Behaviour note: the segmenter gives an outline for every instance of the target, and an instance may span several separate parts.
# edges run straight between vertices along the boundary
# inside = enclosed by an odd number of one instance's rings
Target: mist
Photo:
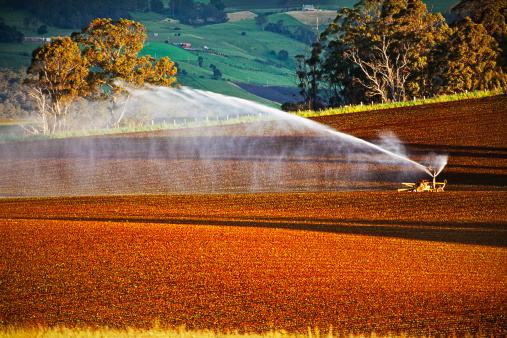
[[[448,157],[444,155],[428,154],[420,163],[411,159],[401,141],[392,133],[385,131],[372,143],[338,131],[320,123],[246,100],[194,89],[147,86],[140,89],[126,87],[127,93],[115,101],[78,101],[71,108],[66,124],[70,130],[97,130],[99,135],[112,121],[121,119],[123,125],[134,127],[149,126],[161,126],[167,130],[17,142],[4,142],[0,144],[1,165],[0,196],[59,196],[133,194],[236,193],[299,191],[377,190],[394,189],[402,179],[412,179],[431,174],[431,169],[442,172]]]

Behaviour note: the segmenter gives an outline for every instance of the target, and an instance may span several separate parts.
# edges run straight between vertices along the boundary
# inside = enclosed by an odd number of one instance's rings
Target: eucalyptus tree
[[[77,96],[89,95],[90,86],[87,80],[90,71],[88,60],[82,56],[79,45],[69,37],[55,38],[51,43],[45,45],[35,50],[33,53],[31,66],[28,69],[28,73],[36,75],[36,77],[26,81],[30,86],[29,94],[33,99],[37,108],[37,112],[40,124],[40,131],[44,134],[49,134],[65,128],[65,117],[68,113],[69,105]],[[33,129],[34,133],[39,129]]]
[[[449,38],[441,43],[434,51],[430,59],[434,89],[435,94],[445,94],[459,92],[481,90],[490,90],[502,88],[507,89],[507,77],[497,62],[500,51],[497,41],[491,36],[483,25],[475,23],[468,17],[456,26]]]
[[[421,0],[361,0],[352,8],[342,8],[335,19],[321,35],[320,40],[322,50],[321,61],[323,79],[331,91],[331,100],[355,102],[364,100],[387,101],[401,101],[413,96],[421,96],[431,91],[431,82],[429,78],[428,57],[436,44],[446,39],[450,33],[449,28],[441,14],[429,12]]]
[[[165,86],[175,85],[177,70],[174,63],[167,56],[157,60],[148,55],[138,56],[147,37],[145,27],[137,22],[125,19],[121,19],[115,22],[111,19],[95,19],[79,33],[75,33],[70,37],[57,38],[34,51],[31,65],[28,72],[37,76],[34,80],[29,81],[32,95],[37,104],[42,123],[41,132],[46,134],[65,129],[65,120],[70,104],[78,97],[98,99],[111,99],[113,106],[117,104],[116,98],[124,91],[124,83],[133,86],[142,86],[147,83]],[[125,110],[110,109],[109,127],[117,127],[121,123]]]

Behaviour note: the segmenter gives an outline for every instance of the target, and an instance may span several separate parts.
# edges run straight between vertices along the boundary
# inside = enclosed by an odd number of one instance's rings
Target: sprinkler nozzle
[[[437,176],[437,170],[433,169],[435,168],[429,167],[427,168],[430,174],[430,176],[435,177]]]

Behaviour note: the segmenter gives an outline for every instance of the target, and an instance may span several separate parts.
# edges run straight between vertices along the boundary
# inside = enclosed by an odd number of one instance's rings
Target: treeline
[[[192,0],[170,0],[168,8],[164,8],[160,0],[155,0],[157,3],[157,11],[168,15],[176,19],[185,24],[196,25],[201,25],[219,23],[227,21],[227,14],[224,12],[225,6],[221,0],[210,0],[207,4],[200,2],[195,2]]]
[[[486,0],[479,5],[473,0],[462,0],[453,11],[453,21],[448,23],[441,14],[429,12],[421,0],[361,0],[352,8],[341,8],[336,18],[320,36],[319,41],[313,42],[311,54],[296,56],[298,85],[305,101],[297,105],[286,105],[285,109],[313,109],[365,102],[405,101],[413,98],[458,92],[507,88],[505,39],[507,35],[507,26],[505,22],[506,2],[501,0]]]
[[[5,24],[2,18],[0,18],[0,43],[19,43],[23,41],[24,37],[23,33],[19,32],[16,28],[16,27],[9,26]]]
[[[129,11],[144,11],[149,10],[150,4],[150,0],[124,0],[120,1],[112,0],[68,0],[64,1],[56,0],[25,0],[21,1],[15,0],[4,0],[3,2],[12,8],[26,10],[39,20],[49,25],[70,29],[79,28],[83,28],[93,19],[97,17],[105,17],[117,20],[120,18],[130,18]]]
[[[295,40],[302,42],[306,44],[310,44],[317,40],[317,35],[310,29],[305,26],[298,26],[293,30],[291,30],[285,25],[283,20],[279,20],[275,23],[271,22],[263,24],[262,23],[259,25],[262,25],[264,30],[280,34],[288,37]],[[258,18],[257,23],[262,22]],[[259,17],[262,18],[262,16]]]
[[[29,98],[28,87],[23,83],[32,77],[27,74],[25,69],[14,70],[12,69],[0,69],[0,118],[13,118],[22,119],[28,117],[34,108],[33,103]]]
[[[147,83],[162,86],[171,86],[175,84],[177,70],[174,63],[167,56],[157,60],[149,55],[139,56],[147,37],[146,30],[141,23],[125,19],[115,21],[109,19],[95,19],[79,32],[75,32],[70,36],[54,38],[48,43],[34,50],[31,64],[26,73],[6,70],[0,71],[0,116],[18,118],[26,116],[28,110],[34,122],[23,127],[29,132],[35,134],[49,134],[70,129],[68,116],[73,114],[84,121],[90,120],[92,116],[81,116],[82,112],[75,104],[104,101],[101,107],[107,109],[108,116],[101,127],[114,128],[119,127],[124,122],[128,93],[127,88],[141,87]]]
[[[120,1],[112,0],[68,0],[64,1],[54,0],[3,0],[4,4],[16,9],[28,10],[32,15],[40,21],[53,26],[72,29],[79,28],[83,28],[93,19],[99,17],[106,17],[115,20],[122,18],[130,18],[129,12],[134,11],[152,11],[164,14],[178,19],[183,23],[194,25],[198,25],[223,22],[227,21],[227,16],[224,11],[225,6],[221,0],[212,0],[207,4],[190,0],[171,0],[168,7],[164,7],[164,3],[160,0],[124,0]]]

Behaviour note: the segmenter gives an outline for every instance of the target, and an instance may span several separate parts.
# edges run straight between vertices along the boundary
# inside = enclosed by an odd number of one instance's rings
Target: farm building
[[[173,43],[173,45],[180,47],[184,49],[190,49],[192,48],[192,44],[187,42],[182,42],[180,43]]]
[[[24,39],[25,42],[51,42],[51,38],[47,37],[37,37],[25,36]]]
[[[316,11],[316,9],[314,5],[303,5],[302,7],[302,11]]]

